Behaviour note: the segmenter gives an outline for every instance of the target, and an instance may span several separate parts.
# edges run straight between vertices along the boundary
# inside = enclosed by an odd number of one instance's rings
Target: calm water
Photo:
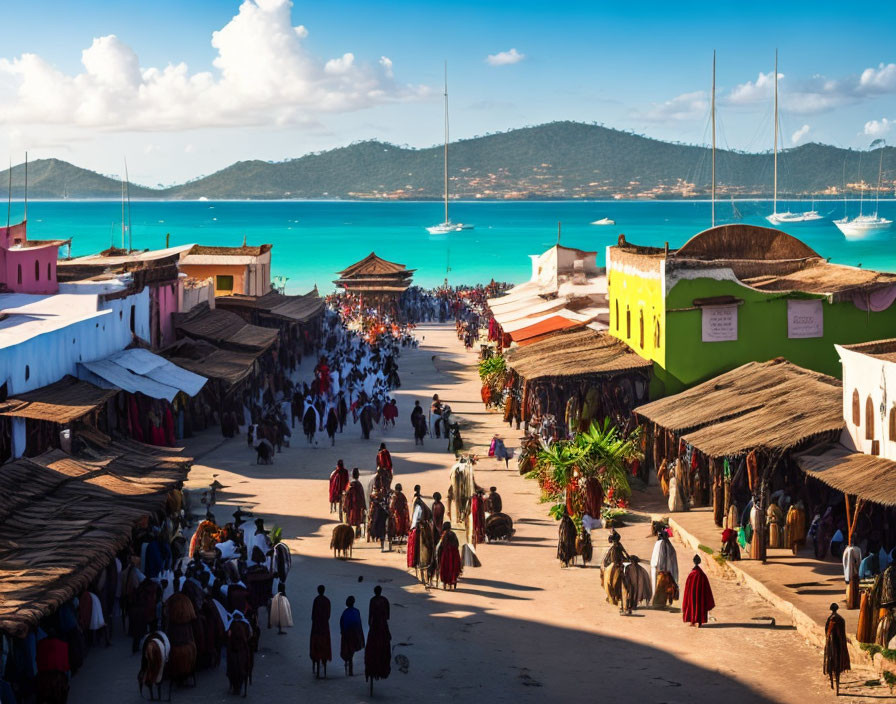
[[[169,232],[171,244],[240,245],[245,235],[250,244],[273,243],[273,273],[288,277],[287,290],[300,293],[316,283],[325,292],[333,289],[334,273],[375,250],[377,254],[417,270],[414,280],[426,286],[441,283],[447,275],[450,283],[486,282],[490,279],[521,281],[531,274],[529,255],[539,253],[557,242],[557,221],[562,222],[562,244],[598,252],[598,262],[603,263],[606,246],[615,242],[620,232],[637,244],[677,247],[710,224],[709,202],[477,202],[452,204],[452,220],[474,223],[476,229],[437,237],[428,234],[424,228],[441,221],[441,203],[373,202],[140,202],[130,206],[134,248],[162,248]],[[30,238],[72,238],[72,255],[89,254],[121,242],[121,208],[118,202],[29,202]],[[788,231],[834,262],[896,271],[896,227],[885,235],[848,243],[830,220],[843,216],[843,201],[816,202],[826,220],[789,226]],[[771,208],[768,202],[737,202],[744,222],[763,225]],[[717,203],[717,219],[721,222],[732,221],[732,203]],[[896,201],[881,202],[880,213],[896,221]],[[607,216],[616,220],[617,226],[591,226],[588,222]],[[807,203],[797,204],[779,203],[779,209],[806,210]],[[858,201],[847,204],[850,216],[858,214]],[[21,215],[21,204],[13,204],[13,222]]]

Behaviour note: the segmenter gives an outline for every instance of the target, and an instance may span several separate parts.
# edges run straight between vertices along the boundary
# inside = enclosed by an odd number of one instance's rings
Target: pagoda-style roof
[[[405,265],[385,260],[371,252],[367,257],[339,272],[339,279],[333,282],[338,286],[343,288],[347,291],[356,291],[394,293],[399,293],[410,287],[412,276],[415,270],[406,268]]]

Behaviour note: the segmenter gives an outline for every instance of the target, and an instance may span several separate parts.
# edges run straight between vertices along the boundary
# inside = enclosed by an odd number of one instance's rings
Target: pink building
[[[68,244],[71,240],[27,240],[26,221],[9,227],[0,227],[0,291],[35,294],[56,294],[58,290],[56,267],[59,247]]]

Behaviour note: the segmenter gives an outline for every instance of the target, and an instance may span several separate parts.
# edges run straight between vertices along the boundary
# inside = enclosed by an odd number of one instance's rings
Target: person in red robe
[[[329,480],[329,491],[330,513],[334,513],[338,510],[341,514],[343,495],[349,483],[349,475],[342,459],[337,460],[337,466],[331,474]]]
[[[313,601],[311,621],[312,621],[310,640],[310,654],[316,679],[320,677],[321,664],[323,668],[324,678],[326,678],[326,663],[331,660],[331,645],[329,623],[331,611],[331,605],[329,599],[324,596],[325,588],[322,584],[317,587],[318,595]]]
[[[697,627],[707,622],[708,618],[708,612],[712,610],[715,605],[711,588],[707,577],[700,567],[701,559],[699,555],[694,555],[694,567],[687,578],[681,603],[683,621]]]
[[[365,668],[365,680],[370,681],[371,693],[373,685],[373,680],[386,679],[390,676],[392,655],[391,648],[391,635],[388,624],[390,617],[390,604],[386,597],[382,597],[382,587],[378,585],[374,588],[374,595],[369,602],[368,633],[364,656]]]
[[[321,394],[325,395],[329,392],[330,384],[330,370],[327,363],[326,357],[321,357],[319,362],[314,371],[316,379],[319,383],[318,389]]]
[[[472,518],[472,540],[474,547],[480,543],[485,542],[485,506],[484,491],[479,488],[476,493],[470,500],[470,511]]]
[[[364,523],[364,519],[366,510],[366,499],[363,487],[359,479],[359,472],[358,468],[354,468],[352,472],[352,480],[346,489],[343,501],[343,507],[344,519],[346,523],[354,528],[356,537],[360,537],[360,526]]]
[[[455,588],[462,569],[458,538],[452,530],[450,522],[446,521],[442,526],[441,537],[436,550],[436,560],[439,572],[439,577],[444,589],[451,587]]]
[[[403,538],[408,535],[410,527],[410,516],[408,502],[406,496],[402,493],[402,484],[396,484],[390,503],[390,512],[392,516],[394,533],[392,538]]]
[[[376,467],[385,469],[388,473],[391,480],[393,472],[393,464],[390,452],[388,450],[385,443],[381,443],[376,460]]]

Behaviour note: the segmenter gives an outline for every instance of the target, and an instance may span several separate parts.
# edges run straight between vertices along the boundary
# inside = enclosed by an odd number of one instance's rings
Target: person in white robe
[[[676,552],[669,539],[665,529],[662,529],[658,535],[657,540],[654,546],[651,558],[651,578],[653,586],[655,589],[658,571],[669,572],[672,576],[676,584],[678,583],[678,565]]]

